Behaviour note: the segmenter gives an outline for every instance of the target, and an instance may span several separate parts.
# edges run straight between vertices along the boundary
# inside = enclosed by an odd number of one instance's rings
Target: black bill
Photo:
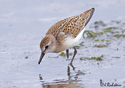
[[[39,60],[38,64],[40,64],[43,57],[44,57],[45,53],[42,52]]]

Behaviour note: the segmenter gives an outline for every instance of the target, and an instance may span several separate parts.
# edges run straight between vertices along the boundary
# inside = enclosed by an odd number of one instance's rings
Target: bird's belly
[[[76,45],[81,38],[84,31],[84,29],[74,38],[71,36],[67,36],[63,44],[65,47],[67,49]]]

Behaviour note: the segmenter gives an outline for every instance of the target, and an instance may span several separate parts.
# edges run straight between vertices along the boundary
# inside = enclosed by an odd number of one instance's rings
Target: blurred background
[[[124,21],[125,19],[125,0],[0,0],[0,88],[39,88],[43,87],[47,88],[48,87],[41,85],[43,84],[47,85],[47,82],[53,82],[53,80],[63,79],[67,84],[67,80],[69,76],[67,76],[67,66],[69,62],[65,58],[59,57],[62,59],[58,59],[58,54],[52,54],[46,55],[46,56],[41,64],[42,65],[37,65],[38,59],[39,61],[39,56],[41,52],[39,48],[39,44],[41,40],[45,35],[46,31],[55,23],[58,21],[68,17],[77,15],[90,9],[94,7],[95,11],[92,18],[86,27],[87,30],[91,30],[90,25],[96,21],[100,21],[108,22],[112,20]],[[100,88],[99,83],[99,79],[103,78],[102,75],[96,78],[92,78],[96,75],[91,75],[87,74],[87,75],[80,79],[78,80],[83,80],[80,85],[79,83],[77,86],[84,84],[90,88],[93,86],[97,88]],[[40,73],[43,77],[42,83],[39,79],[39,75]],[[89,70],[90,73],[95,72],[97,71],[95,70]],[[114,78],[109,78],[111,79],[107,79],[108,81],[116,79]],[[118,82],[125,82],[125,80],[123,79],[122,79]],[[120,71],[121,73],[121,70],[115,70],[114,68],[114,72],[117,71],[116,73]],[[100,70],[98,74],[104,73]],[[76,76],[76,72],[71,73]],[[119,78],[125,78],[125,76],[121,76],[123,77],[117,77]],[[119,76],[123,74],[125,72],[123,71]],[[84,67],[84,69],[90,69],[85,67]],[[105,81],[107,77],[104,77]],[[88,76],[91,77],[89,80]],[[68,86],[72,88],[69,84]],[[106,65],[110,63],[106,62],[107,63]],[[120,66],[123,67],[123,64]],[[54,88],[58,88],[56,87],[51,87]],[[85,62],[88,63],[89,65],[89,62]],[[110,77],[109,75],[107,78]],[[60,81],[57,82],[61,83]]]

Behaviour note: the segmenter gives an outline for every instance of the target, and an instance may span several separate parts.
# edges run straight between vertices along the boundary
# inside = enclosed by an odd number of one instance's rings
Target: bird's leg
[[[69,49],[66,49],[67,60],[69,57]]]
[[[72,63],[77,52],[76,48],[74,46],[74,54],[72,59],[70,63],[71,66],[72,64]]]
[[[70,65],[75,72],[75,68],[72,64],[71,62]]]

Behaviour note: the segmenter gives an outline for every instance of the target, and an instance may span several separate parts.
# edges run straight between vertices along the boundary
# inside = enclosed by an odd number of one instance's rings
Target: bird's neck
[[[53,47],[53,53],[58,53],[64,50],[65,50],[65,48],[63,44],[61,43],[63,42],[61,42],[52,35],[49,35],[51,40],[51,47]]]

